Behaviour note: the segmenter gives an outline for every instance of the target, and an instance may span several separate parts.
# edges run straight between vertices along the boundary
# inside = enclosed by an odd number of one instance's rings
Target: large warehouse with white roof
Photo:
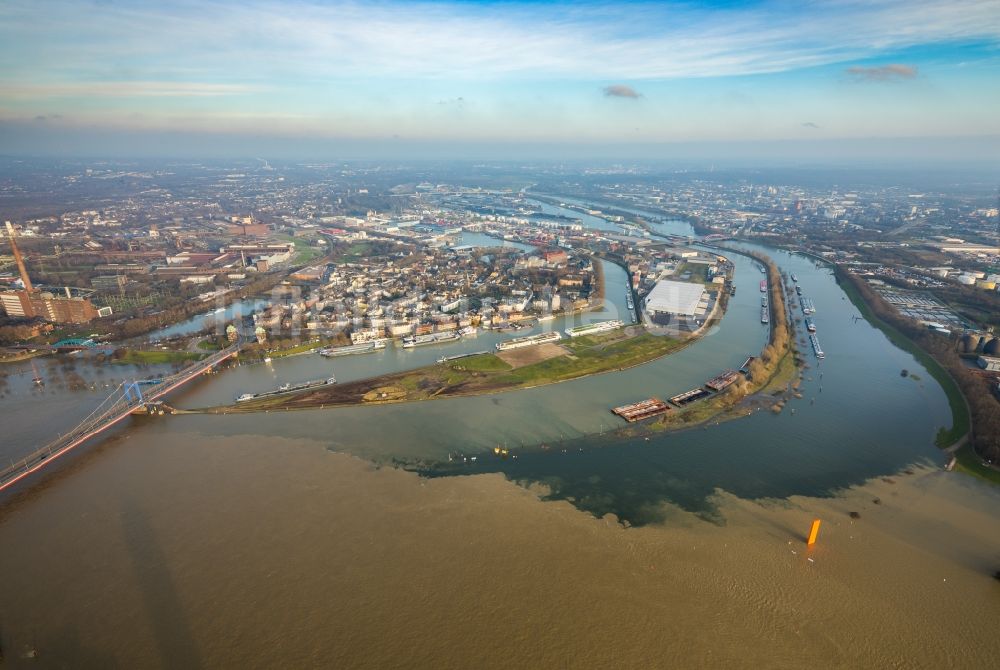
[[[668,324],[673,316],[693,317],[701,310],[705,309],[708,299],[708,295],[702,284],[665,280],[658,282],[645,299],[645,309],[649,316],[655,323]]]

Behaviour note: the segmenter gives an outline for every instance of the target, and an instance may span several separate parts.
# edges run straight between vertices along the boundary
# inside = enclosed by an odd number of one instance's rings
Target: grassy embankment
[[[645,332],[629,337],[625,328],[602,335],[575,338],[562,343],[568,353],[554,358],[514,368],[493,354],[481,354],[415,370],[341,384],[297,395],[277,397],[242,403],[224,411],[253,411],[426,400],[432,398],[474,395],[540,386],[630,367],[653,360],[681,348],[691,341],[655,336]]]
[[[967,443],[954,452],[956,460],[955,470],[961,472],[986,480],[995,484],[1000,484],[1000,471],[983,464],[982,459],[975,451],[970,444]]]
[[[0,354],[0,364],[5,363],[13,363],[30,359],[48,354],[50,352],[42,351],[22,350],[24,351],[5,353]]]
[[[865,301],[850,281],[840,281],[842,270],[835,268],[838,283],[849,299],[869,322],[884,333],[894,345],[912,354],[940,385],[946,394],[952,414],[952,425],[949,429],[941,428],[935,439],[936,446],[946,448],[961,439],[969,433],[971,426],[970,413],[962,392],[953,378],[934,358],[892,325],[879,318]]]
[[[196,361],[202,358],[206,355],[204,354],[192,352],[161,350],[127,350],[122,356],[113,358],[113,362],[121,364],[133,364],[137,365],[150,364],[166,364],[178,362]]]

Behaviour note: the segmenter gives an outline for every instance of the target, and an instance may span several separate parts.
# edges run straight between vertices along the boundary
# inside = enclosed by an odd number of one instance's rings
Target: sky
[[[766,157],[881,156],[901,160],[989,161],[1000,147],[1000,0],[854,0],[719,2],[337,2],[329,1],[157,2],[4,0],[0,5],[0,153],[51,155],[238,155],[380,157],[617,157],[622,158],[754,156]]]

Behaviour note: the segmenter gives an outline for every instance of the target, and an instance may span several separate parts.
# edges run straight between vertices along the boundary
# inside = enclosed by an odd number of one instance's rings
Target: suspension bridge
[[[69,431],[17,461],[13,461],[0,471],[0,492],[46,467],[60,457],[127,418],[130,414],[145,412],[156,405],[160,398],[237,354],[242,346],[242,338],[235,343],[201,360],[174,374],[158,379],[123,382],[89,415]]]

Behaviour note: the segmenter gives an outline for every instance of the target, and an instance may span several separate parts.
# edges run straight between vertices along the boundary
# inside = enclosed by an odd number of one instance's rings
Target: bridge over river
[[[238,354],[242,344],[242,337],[236,343],[203,359],[172,375],[161,379],[123,382],[88,416],[71,430],[39,448],[20,460],[12,462],[0,471],[0,492],[46,467],[58,458],[122,421],[131,414],[156,402],[170,392],[213,368],[222,362]]]

